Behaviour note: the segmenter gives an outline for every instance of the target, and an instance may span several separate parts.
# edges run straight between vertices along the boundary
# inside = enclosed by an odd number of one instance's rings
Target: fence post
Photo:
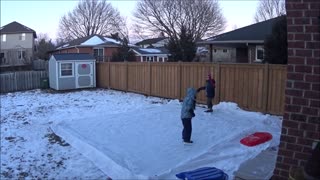
[[[179,90],[178,95],[179,96],[178,99],[181,100],[182,99],[181,95],[182,96],[181,92],[182,84],[182,68],[181,61],[178,61],[178,77],[179,81],[178,90]]]
[[[215,64],[215,71],[216,87],[216,96],[215,100],[218,105],[220,101],[220,96],[221,84],[220,69],[220,62],[216,63]]]
[[[128,92],[128,83],[129,79],[128,81],[129,78],[128,73],[129,75],[128,70],[128,61],[125,62],[126,68],[125,67],[126,71],[126,92]]]
[[[152,83],[152,79],[151,75],[152,77],[151,67],[151,63],[149,60],[148,64],[149,74],[149,90],[148,95],[151,96],[152,86],[151,81]]]
[[[269,65],[270,64],[266,63],[264,69],[264,73],[263,77],[264,75],[263,80],[264,78],[263,85],[263,109],[264,113],[267,113],[268,111],[268,95],[269,91],[268,93],[269,77]]]
[[[111,81],[110,83],[111,79],[111,71],[110,73],[111,70],[110,65],[110,61],[107,61],[108,77],[108,89],[112,88],[111,87]]]
[[[14,86],[15,84],[14,88],[15,87],[14,91],[17,91],[18,90],[17,81],[17,72],[14,72]]]

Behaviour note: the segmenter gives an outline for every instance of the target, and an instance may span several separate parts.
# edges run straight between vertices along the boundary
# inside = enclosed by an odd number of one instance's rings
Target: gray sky
[[[44,33],[48,34],[49,38],[55,39],[58,30],[59,22],[60,18],[65,14],[70,11],[72,11],[78,2],[77,0],[43,0],[45,1],[35,0],[31,1],[27,0],[1,0],[1,21],[0,25],[3,26],[14,21],[16,21],[24,25],[33,29],[38,33]],[[223,15],[224,15],[227,21],[227,27],[224,32],[229,31],[234,29],[235,27],[238,28],[249,25],[254,23],[254,15],[256,10],[257,4],[257,0],[249,0],[245,1],[239,0],[220,0],[220,5],[223,11]],[[110,3],[119,10],[122,16],[127,17],[128,26],[130,30],[130,27],[132,14],[135,8],[137,0],[111,0]]]

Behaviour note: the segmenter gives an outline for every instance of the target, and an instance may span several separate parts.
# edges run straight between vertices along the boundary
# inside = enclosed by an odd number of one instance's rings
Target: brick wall
[[[284,120],[283,120],[281,140],[276,167],[274,174],[273,179],[288,179],[289,175],[290,169],[301,168],[305,167],[306,161],[311,157],[312,146],[315,141],[320,139],[320,57],[319,25],[320,17],[320,1],[314,0],[286,0],[288,39],[288,67],[286,91]]]

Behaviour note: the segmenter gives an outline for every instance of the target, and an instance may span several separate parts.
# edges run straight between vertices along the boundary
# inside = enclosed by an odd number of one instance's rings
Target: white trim
[[[233,41],[235,40],[223,41],[217,41],[211,40],[213,41],[208,40],[208,41],[199,42],[196,44],[214,44],[229,43],[264,43],[264,41],[262,40],[237,40]]]
[[[57,62],[55,59],[56,58],[52,58],[55,60],[56,64],[56,68],[55,66],[56,72],[55,74],[56,78],[56,89],[59,90],[59,72],[60,64],[59,66],[60,62]]]
[[[6,34],[3,34],[2,36],[2,40],[0,41],[5,42],[6,42]]]
[[[264,60],[262,59],[258,59],[258,50],[262,50],[263,52],[263,57],[264,55],[264,47],[262,46],[256,46],[255,49],[255,58],[254,62],[261,62]]]
[[[60,62],[59,67],[59,78],[67,78],[74,77],[75,70],[74,66],[74,62]],[[72,75],[64,76],[61,74],[62,70],[62,64],[71,64],[72,66],[71,65]]]

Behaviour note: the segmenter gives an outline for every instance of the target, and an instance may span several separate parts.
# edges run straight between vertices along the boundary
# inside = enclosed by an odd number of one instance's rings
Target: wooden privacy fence
[[[280,115],[283,115],[285,85],[286,83],[286,65],[252,64],[232,64],[192,63],[153,63],[147,62],[143,63],[127,62],[107,62],[103,63],[97,63],[97,87],[110,88],[125,91],[135,92],[152,96],[177,99],[183,99],[186,93],[186,89],[189,87],[197,88],[205,85],[205,81],[209,71],[216,80],[216,95],[214,101],[215,104],[224,101],[234,102],[244,109]],[[201,103],[206,103],[205,91],[201,91],[196,100]]]
[[[10,72],[2,74],[0,74],[0,93],[4,93],[16,91],[20,91],[33,89],[40,88],[41,86],[41,78],[49,77],[46,71],[19,71],[17,72]]]

